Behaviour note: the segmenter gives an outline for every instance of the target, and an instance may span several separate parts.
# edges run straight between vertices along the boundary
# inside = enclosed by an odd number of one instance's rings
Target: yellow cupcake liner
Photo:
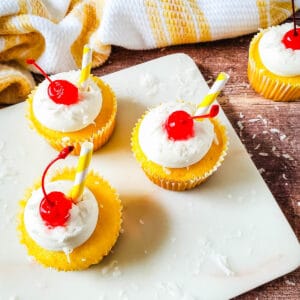
[[[80,155],[81,144],[86,141],[92,142],[94,145],[94,151],[100,148],[108,141],[112,134],[116,123],[117,103],[115,95],[113,91],[108,84],[104,83],[100,78],[90,75],[102,91],[102,107],[100,112],[92,124],[80,130],[72,132],[61,132],[47,128],[38,121],[33,112],[33,99],[37,88],[30,94],[27,100],[28,106],[27,113],[26,115],[30,123],[30,126],[36,130],[43,138],[47,140],[50,145],[57,150],[60,151],[65,147],[70,145],[74,145],[73,155]]]
[[[20,211],[18,217],[18,225],[17,229],[19,233],[20,242],[26,246],[29,255],[35,258],[35,260],[44,266],[54,268],[60,271],[72,271],[85,269],[92,265],[97,264],[108,254],[116,242],[121,228],[122,218],[122,204],[115,190],[104,179],[92,171],[87,175],[86,185],[94,195],[98,203],[99,213],[97,225],[91,237],[84,243],[80,246],[74,249],[68,256],[62,251],[53,251],[45,249],[40,246],[31,238],[26,230],[24,223],[24,210],[27,202],[34,190],[38,189],[41,185],[40,181],[33,185],[33,187],[27,190],[24,197],[20,202]],[[73,180],[76,172],[75,168],[64,168],[53,175],[50,181],[63,180]]]
[[[300,76],[290,77],[283,77],[275,74],[266,69],[261,60],[259,54],[258,47],[259,41],[262,36],[266,30],[265,30],[255,35],[250,44],[249,52],[248,67],[248,78],[251,85],[256,92],[260,94],[264,97],[276,101],[292,101],[300,99]]]
[[[211,120],[214,126],[216,138],[218,142],[214,141],[208,153],[198,162],[190,166],[182,168],[166,168],[155,163],[149,160],[143,152],[140,146],[138,137],[140,125],[144,117],[144,115],[137,123],[132,132],[131,143],[132,152],[146,175],[155,184],[165,189],[175,191],[181,191],[191,189],[199,185],[214,173],[219,168],[227,153],[228,143],[226,128],[216,119]]]

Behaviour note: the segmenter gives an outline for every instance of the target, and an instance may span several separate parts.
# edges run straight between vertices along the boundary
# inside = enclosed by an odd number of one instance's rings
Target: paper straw
[[[199,104],[198,104],[196,113],[197,115],[200,114],[206,113],[209,107],[216,99],[227,82],[229,78],[229,75],[223,72],[222,72],[220,73],[219,73],[216,79],[216,80],[210,89],[208,93],[202,100]]]
[[[81,146],[80,156],[79,157],[76,172],[74,183],[74,184],[69,194],[75,203],[80,201],[85,186],[85,182],[88,171],[88,168],[91,160],[93,149],[93,143],[89,142],[84,142]]]
[[[81,70],[79,81],[79,85],[84,91],[87,87],[87,82],[90,74],[92,63],[92,49],[87,45],[85,45],[83,49],[82,65]]]

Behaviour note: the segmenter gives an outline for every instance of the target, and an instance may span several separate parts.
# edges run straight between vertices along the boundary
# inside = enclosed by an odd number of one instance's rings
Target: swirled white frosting
[[[194,136],[186,140],[180,140],[176,141],[169,139],[164,125],[169,115],[176,110],[183,110],[194,116],[196,109],[195,105],[179,102],[166,102],[150,110],[144,117],[139,130],[139,143],[142,150],[148,159],[164,167],[171,168],[180,168],[189,166],[201,160],[209,150],[214,139],[214,128],[211,122],[207,119],[194,122]]]
[[[93,233],[97,223],[99,210],[97,202],[93,194],[89,189],[85,188],[83,194],[83,200],[76,204],[73,204],[70,210],[70,217],[64,226],[51,227],[47,226],[41,217],[39,211],[40,202],[44,197],[41,188],[32,193],[32,194],[26,205],[24,213],[24,221],[25,227],[30,237],[39,245],[43,248],[54,251],[63,251],[66,253],[70,253],[75,248],[84,243]],[[53,182],[47,184],[45,188],[48,193],[52,191],[60,191],[66,194],[68,193],[73,185],[73,181],[62,180]]]
[[[94,122],[95,119],[101,110],[102,104],[102,97],[101,90],[93,80],[89,77],[88,82],[89,87],[87,91],[83,91],[79,90],[79,102],[70,105],[58,104],[51,100],[48,95],[49,80],[45,80],[41,83],[39,85],[34,95],[33,102],[33,112],[38,121],[46,127],[50,129],[62,132],[71,132],[79,130]],[[76,86],[78,83],[80,75],[80,71],[72,71],[56,74],[49,77],[53,80],[63,79],[72,83]]]
[[[292,23],[287,23],[282,25],[278,26],[271,27],[268,31],[264,33],[259,42],[259,54],[262,62],[267,69],[273,73],[280,76],[287,77],[300,76],[300,50],[294,50],[286,47],[282,42],[282,40],[286,32],[294,28],[293,27]]]

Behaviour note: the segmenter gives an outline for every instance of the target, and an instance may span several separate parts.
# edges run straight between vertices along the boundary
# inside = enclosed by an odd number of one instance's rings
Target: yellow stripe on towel
[[[207,41],[211,41],[212,37],[211,38],[211,33],[210,26],[207,19],[202,11],[199,6],[197,0],[189,0],[191,9],[196,19],[198,28],[199,28],[200,34],[199,40],[203,42]]]
[[[275,0],[270,0],[270,25],[272,25],[280,23],[290,16],[291,14],[292,9],[292,5],[291,1]]]
[[[153,36],[156,42],[156,46],[158,47],[162,47],[168,45],[168,40],[165,34],[162,21],[160,15],[160,13],[158,5],[152,0],[147,0],[145,1],[147,16],[148,14],[148,19],[151,27],[152,33]]]
[[[257,0],[256,3],[258,9],[259,15],[259,21],[260,25],[258,25],[262,28],[264,28],[268,27],[268,23],[269,25],[267,10],[268,12],[267,4],[265,0]]]
[[[161,0],[163,9],[163,13],[165,20],[166,25],[171,38],[172,44],[192,43],[197,41],[197,37],[195,27],[195,25],[185,1],[179,0],[175,0],[171,3],[167,0]]]

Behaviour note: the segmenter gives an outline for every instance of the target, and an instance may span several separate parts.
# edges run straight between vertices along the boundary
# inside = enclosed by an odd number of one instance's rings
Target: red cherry
[[[41,217],[47,225],[53,227],[60,226],[64,226],[70,215],[69,212],[72,206],[72,199],[68,198],[64,193],[58,191],[54,191],[48,194],[46,193],[45,188],[45,178],[46,174],[49,169],[56,161],[60,159],[64,159],[73,151],[74,147],[72,146],[67,146],[59,153],[55,159],[51,161],[45,169],[42,176],[42,189],[44,196],[40,204],[39,212]]]
[[[165,126],[168,136],[169,139],[177,141],[178,140],[186,140],[194,136],[194,127],[193,120],[191,116],[191,115],[184,111],[180,110],[179,111],[175,111],[169,115],[168,119],[166,121]]]
[[[76,103],[78,100],[78,88],[67,80],[54,80],[49,84],[48,89],[48,94],[51,100],[58,104],[70,105]]]
[[[186,140],[194,136],[194,119],[207,118],[212,118],[216,116],[219,112],[219,105],[213,105],[210,109],[209,113],[203,115],[193,116],[186,112],[181,110],[171,113],[165,123],[164,127],[168,134],[168,138],[175,141],[180,140]]]
[[[64,226],[70,215],[70,210],[72,206],[72,201],[66,197],[64,193],[58,191],[54,191],[46,195],[48,197],[44,197],[40,204],[40,214],[42,218],[46,224],[51,227]]]
[[[282,43],[286,46],[284,47],[289,48],[293,50],[300,50],[300,28],[295,28],[297,29],[288,30],[290,31],[286,32],[282,40]]]
[[[50,78],[40,66],[36,63],[34,59],[27,59],[26,62],[35,66],[45,77],[50,83],[48,87],[48,92],[49,98],[58,104],[70,105],[75,103],[78,102],[78,88],[70,82],[66,80],[56,80],[52,81]]]

